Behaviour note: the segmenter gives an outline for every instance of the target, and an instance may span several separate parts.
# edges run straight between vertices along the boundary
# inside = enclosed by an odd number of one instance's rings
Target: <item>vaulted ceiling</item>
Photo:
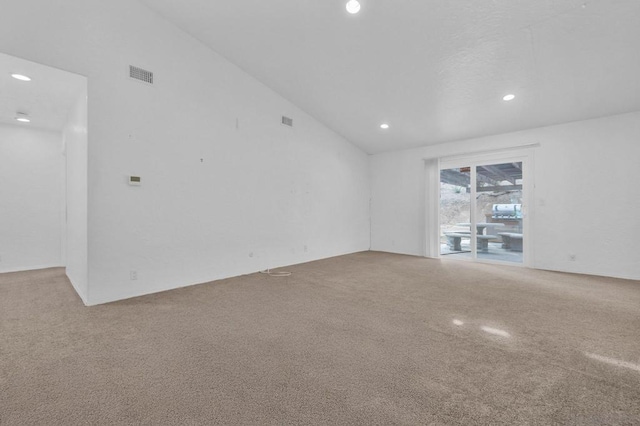
[[[345,11],[346,0],[254,0],[232,1],[189,0],[141,0],[142,2],[346,138],[371,153],[426,145],[640,110],[640,0],[361,0],[361,12],[352,16]],[[511,102],[501,100],[508,92],[517,95]],[[380,129],[380,123],[389,123],[390,129]]]

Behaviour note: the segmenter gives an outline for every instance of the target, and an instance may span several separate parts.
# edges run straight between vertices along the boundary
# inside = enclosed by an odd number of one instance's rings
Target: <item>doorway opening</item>
[[[66,267],[67,274],[83,299],[85,294],[87,249],[86,237],[87,209],[87,77],[9,55],[0,52],[0,86],[3,95],[0,99],[0,181],[6,182],[0,205],[3,220],[0,224],[0,273],[54,267]]]

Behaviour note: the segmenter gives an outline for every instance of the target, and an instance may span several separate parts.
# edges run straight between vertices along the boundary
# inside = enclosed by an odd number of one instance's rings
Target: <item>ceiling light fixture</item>
[[[505,101],[510,101],[514,99],[515,97],[515,95],[513,94],[508,94],[503,97],[504,102]]]
[[[383,129],[389,129],[390,126],[388,124],[384,123],[380,125],[380,128]]]
[[[23,122],[28,123],[31,121],[26,113],[18,112],[17,111],[15,119],[20,122]]]
[[[14,73],[10,75],[15,79],[22,81],[31,81],[31,78],[25,75]]]
[[[356,0],[349,0],[346,4],[346,10],[351,14],[355,14],[359,12],[361,7],[359,2]]]

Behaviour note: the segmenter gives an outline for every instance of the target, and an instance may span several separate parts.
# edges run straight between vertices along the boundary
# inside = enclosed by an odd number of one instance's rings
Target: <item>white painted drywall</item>
[[[640,159],[640,112],[627,114],[536,129],[409,150],[378,154],[371,157],[372,192],[372,250],[376,250],[417,255],[423,255],[422,234],[424,227],[423,207],[424,199],[424,173],[423,158],[463,154],[480,150],[488,150],[537,143],[541,146],[535,149],[535,196],[533,224],[535,257],[534,268],[636,279],[640,279],[640,255],[636,248],[640,232],[640,193],[637,169]],[[570,252],[576,255],[576,261],[569,261]]]
[[[0,51],[88,76],[88,304],[95,304],[264,269],[369,249],[369,157],[348,141],[136,1],[69,0],[62,2],[15,2],[4,6],[0,19]],[[156,86],[148,87],[127,78],[130,64],[154,71]],[[142,176],[142,186],[132,188],[125,183],[129,174]],[[294,129],[280,125],[282,114],[293,118]],[[130,271],[136,270],[138,280],[130,281]]]
[[[80,92],[74,105],[69,112],[63,131],[63,141],[66,159],[66,222],[64,228],[64,239],[63,251],[65,256],[66,274],[79,295],[86,304],[88,300],[88,256],[87,205],[88,195],[87,162],[88,149],[87,132],[87,95],[86,90]]]
[[[61,135],[54,132],[30,129],[25,126],[15,126],[0,124],[0,272],[36,269],[62,266],[61,239],[61,229],[63,205],[64,161],[61,148]]]

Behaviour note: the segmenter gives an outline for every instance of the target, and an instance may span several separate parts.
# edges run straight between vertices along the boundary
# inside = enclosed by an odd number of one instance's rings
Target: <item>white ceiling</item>
[[[86,78],[64,71],[0,53],[0,123],[53,131],[61,131],[66,121],[68,112],[81,93],[86,84]],[[15,120],[16,112],[28,113],[31,123],[21,123]],[[22,74],[30,77],[33,81],[27,82],[20,81],[11,77],[12,73]]]
[[[145,4],[215,50],[337,132],[371,153],[488,135],[631,111],[640,110],[640,0],[360,0],[362,7],[360,14],[350,16],[345,9],[346,0],[253,0],[231,1],[192,0],[140,0]],[[501,98],[510,91],[517,95],[516,100],[506,104]],[[392,127],[385,131],[378,128],[383,121]]]

